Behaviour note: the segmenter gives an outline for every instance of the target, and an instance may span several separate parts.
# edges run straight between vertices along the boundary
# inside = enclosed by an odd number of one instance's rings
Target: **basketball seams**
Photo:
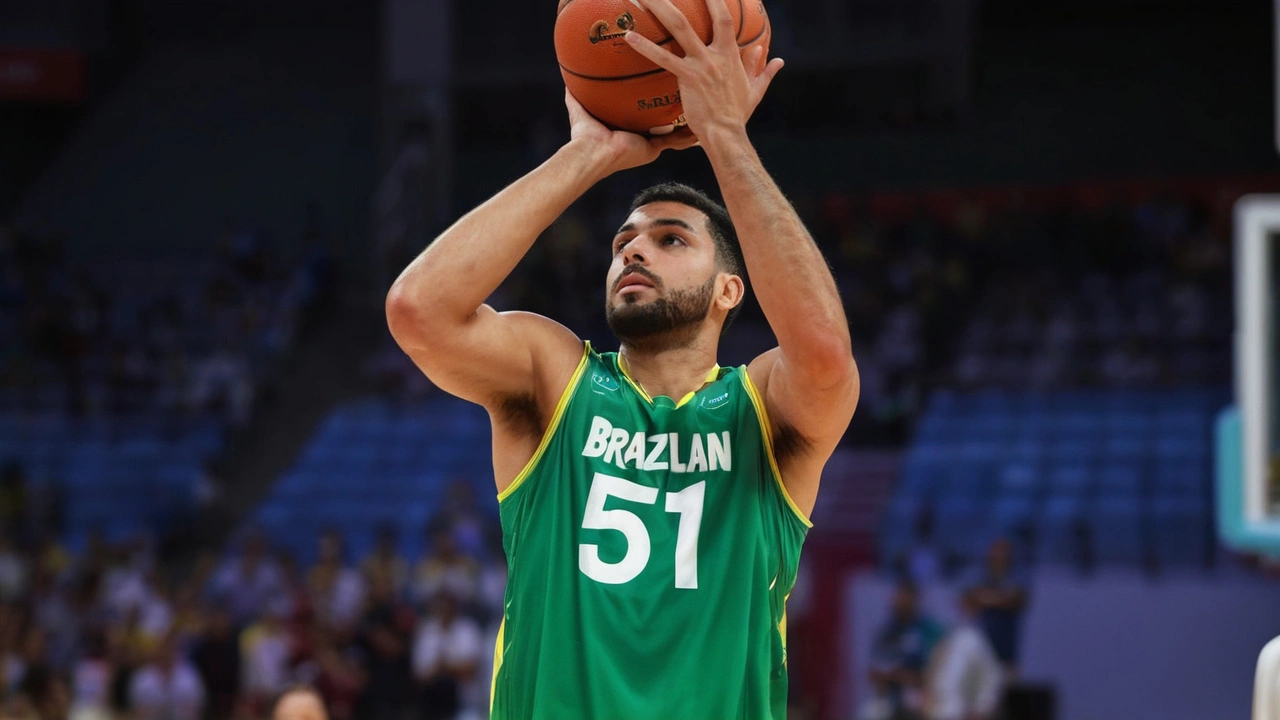
[[[741,49],[750,46],[756,42],[767,33],[770,31],[770,24],[767,18],[760,32],[756,36],[745,42],[739,42],[738,47]]]
[[[599,82],[620,82],[655,75],[666,71],[660,67],[655,69],[639,73],[623,76],[615,76],[605,77],[591,76],[582,74],[560,65],[562,71],[580,79]]]
[[[562,70],[571,74],[579,78],[596,81],[624,80],[647,76],[662,71],[662,67],[637,73],[620,76],[597,76],[587,75],[568,68],[562,63],[558,65]],[[664,47],[675,40],[674,36],[669,36],[662,40],[654,42],[657,46]]]

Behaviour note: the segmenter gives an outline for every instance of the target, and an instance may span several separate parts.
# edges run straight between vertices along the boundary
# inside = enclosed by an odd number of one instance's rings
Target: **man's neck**
[[[717,364],[715,343],[695,343],[684,347],[650,353],[634,350],[624,344],[619,352],[619,360],[626,373],[651,397],[665,396],[677,401],[704,386],[709,372]]]

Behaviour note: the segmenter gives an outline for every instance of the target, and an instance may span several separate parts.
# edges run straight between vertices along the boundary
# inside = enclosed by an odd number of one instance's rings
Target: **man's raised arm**
[[[808,515],[814,505],[823,465],[846,431],[859,397],[859,382],[846,315],[833,277],[823,256],[792,207],[765,170],[745,133],[719,129],[703,141],[739,237],[748,272],[759,303],[780,345],[751,362],[748,373],[759,386],[774,425],[785,484],[795,503]]]
[[[438,386],[450,393],[491,408],[511,397],[527,397],[537,392],[538,362],[552,361],[567,352],[575,358],[582,351],[579,341],[569,330],[551,320],[526,313],[498,313],[484,304],[547,227],[593,184],[617,171],[651,162],[665,149],[688,147],[694,141],[685,134],[650,140],[629,133],[611,132],[588,115],[567,93],[572,139],[549,160],[456,222],[409,265],[391,287],[385,303],[389,327],[397,343]]]
[[[703,44],[684,15],[668,0],[635,0],[660,20],[685,52],[683,58],[633,32],[626,37],[632,47],[678,77],[686,119],[709,158],[740,241],[746,266],[759,302],[780,346],[756,359],[747,370],[758,385],[774,424],[780,465],[787,488],[797,506],[807,514],[815,502],[822,466],[846,429],[858,399],[858,377],[845,313],[827,263],[792,207],[765,170],[747,136],[746,125],[756,102],[783,64],[777,59],[765,64],[760,49],[743,59],[736,42],[733,20],[723,0],[706,0],[714,24],[711,44]]]

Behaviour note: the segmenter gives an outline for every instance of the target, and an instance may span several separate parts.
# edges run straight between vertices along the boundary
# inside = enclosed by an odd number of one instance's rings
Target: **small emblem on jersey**
[[[617,380],[610,376],[597,373],[592,373],[592,381],[591,388],[593,392],[603,395],[607,392],[611,393],[616,391],[620,388]]]
[[[699,403],[699,407],[703,409],[718,409],[726,406],[730,395],[727,391],[720,395],[715,397],[703,397]]]

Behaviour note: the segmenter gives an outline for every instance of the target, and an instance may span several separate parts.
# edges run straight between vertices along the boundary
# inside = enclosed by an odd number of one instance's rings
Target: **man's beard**
[[[632,296],[606,308],[606,319],[615,336],[624,344],[634,349],[657,351],[684,346],[696,336],[698,326],[709,314],[716,279],[714,275],[702,286],[691,289],[674,291],[665,297],[646,303]]]

